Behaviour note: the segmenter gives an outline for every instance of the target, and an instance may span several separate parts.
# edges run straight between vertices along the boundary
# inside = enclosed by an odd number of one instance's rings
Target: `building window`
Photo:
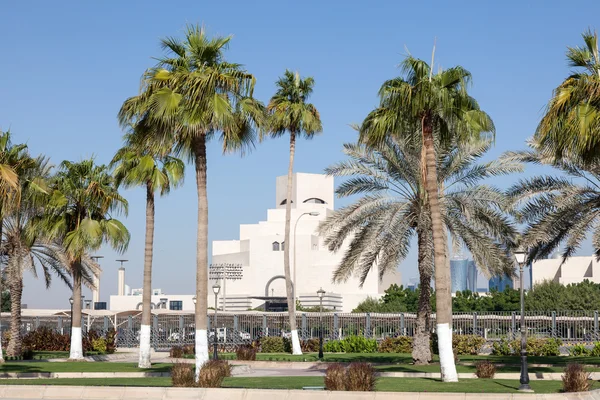
[[[97,302],[95,303],[94,304],[94,309],[97,310],[107,310],[107,303],[105,302]]]
[[[287,199],[285,199],[279,204],[282,205],[286,205],[287,203]],[[291,200],[291,204],[293,204],[293,200]]]
[[[281,242],[281,251],[285,251],[285,242]]]
[[[182,309],[182,301],[170,301],[169,304],[169,309],[175,311],[181,311]]]
[[[321,204],[325,204],[327,203],[323,200],[318,198],[309,198],[302,202],[305,203]]]
[[[272,251],[278,251],[280,250],[280,246],[279,242],[276,241],[272,243]]]

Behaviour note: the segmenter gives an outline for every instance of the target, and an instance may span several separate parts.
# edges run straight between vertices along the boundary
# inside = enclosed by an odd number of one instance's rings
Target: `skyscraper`
[[[467,271],[467,289],[471,291],[471,292],[475,292],[477,291],[477,287],[478,273],[477,268],[473,260],[469,260],[468,262]]]
[[[489,281],[489,290],[496,290],[500,292],[502,292],[507,288],[513,289],[514,287],[513,283],[513,279],[507,275],[502,275],[504,276],[493,276]]]
[[[451,275],[451,289],[452,293],[459,291],[463,291],[467,289],[467,274],[468,260],[460,258],[454,258],[450,261]]]

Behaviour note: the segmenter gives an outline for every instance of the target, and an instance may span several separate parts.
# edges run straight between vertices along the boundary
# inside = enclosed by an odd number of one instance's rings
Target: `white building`
[[[566,285],[572,283],[579,283],[586,279],[595,283],[600,283],[600,263],[596,261],[595,256],[577,256],[568,258],[565,263],[561,265],[563,258],[559,256],[555,258],[535,261],[532,265],[531,270],[531,280],[534,285],[542,282],[546,280],[557,282]]]
[[[380,283],[376,269],[370,274],[361,289],[358,278],[354,277],[344,283],[332,284],[333,272],[338,266],[347,247],[345,245],[336,255],[330,252],[316,232],[319,223],[328,217],[334,211],[334,178],[319,174],[296,173],[293,178],[291,226],[290,261],[295,290],[302,305],[308,307],[318,305],[317,289],[322,288],[326,292],[323,305],[328,308],[348,312],[368,296],[379,298],[391,283],[400,283],[400,272],[390,273]],[[263,304],[270,297],[281,298],[285,297],[285,285],[283,265],[284,243],[285,214],[287,183],[287,175],[276,178],[275,208],[267,210],[267,219],[254,224],[240,225],[239,240],[213,241],[212,250],[212,265],[232,264],[240,266],[237,275],[238,280],[221,281],[220,308],[225,300],[225,311],[242,311]],[[209,289],[209,305],[214,304],[213,291]],[[294,274],[294,265],[298,266]]]

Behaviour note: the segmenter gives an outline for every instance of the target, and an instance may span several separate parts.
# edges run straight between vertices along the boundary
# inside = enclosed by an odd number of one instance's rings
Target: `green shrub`
[[[562,344],[562,340],[555,338],[547,338],[527,337],[526,349],[529,356],[560,356],[560,347]],[[492,354],[501,356],[512,355],[519,355],[521,351],[521,339],[516,339],[509,342],[503,338],[501,341],[493,344],[492,350]]]
[[[91,340],[92,350],[102,354],[105,354],[107,350],[107,343],[105,338],[96,338]]]
[[[593,347],[591,350],[591,356],[596,357],[600,357],[600,342],[595,342]]]
[[[261,338],[260,343],[260,353],[286,353],[286,348],[283,337],[274,336],[276,337],[265,337]]]
[[[330,340],[324,343],[324,352],[336,353],[340,353],[344,352],[344,350],[342,344],[340,340]]]
[[[413,338],[408,336],[397,336],[399,337],[391,338],[389,337],[380,342],[378,348],[378,352],[383,353],[411,353],[412,349]]]
[[[452,334],[452,342],[453,350],[455,357],[459,355],[477,355],[485,343],[485,339],[478,335],[468,335]],[[431,346],[433,354],[439,354],[439,351],[437,341],[437,335],[431,335]]]
[[[342,347],[344,352],[349,353],[373,353],[377,352],[377,341],[374,339],[369,339],[362,336],[356,336],[352,335],[350,336],[346,336],[342,341]]]
[[[572,356],[587,356],[591,355],[592,351],[592,350],[588,349],[584,344],[579,344],[572,346],[569,350],[569,354]]]
[[[504,339],[502,339],[498,342],[494,342],[492,346],[492,355],[500,356],[504,356],[513,355],[513,352],[511,344],[508,340]]]
[[[584,369],[584,367],[580,364],[570,364],[565,368],[564,375],[562,376],[563,388],[563,392],[585,392],[589,390],[591,384],[590,377],[590,373]]]

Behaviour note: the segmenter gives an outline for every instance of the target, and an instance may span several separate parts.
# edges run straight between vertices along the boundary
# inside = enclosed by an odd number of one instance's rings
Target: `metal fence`
[[[379,340],[402,335],[413,336],[416,328],[416,313],[382,314],[330,313],[297,313],[297,324],[301,339],[317,338],[320,326],[326,340],[342,338],[351,335],[359,335]],[[525,322],[529,336],[560,338],[565,343],[590,342],[600,340],[599,317],[598,311],[553,311],[549,312],[526,312]],[[216,335],[219,346],[226,348],[249,342],[264,336],[290,336],[288,313],[249,313],[219,313],[217,318]],[[471,334],[483,336],[489,343],[503,338],[512,339],[517,338],[521,331],[520,316],[519,312],[484,312],[480,313],[454,313],[453,318],[453,333],[458,334]],[[190,345],[194,343],[195,331],[193,314],[165,314],[153,315],[152,330],[152,346],[158,350],[168,349],[176,345]],[[141,315],[121,316],[117,315],[104,317],[82,317],[83,331],[93,330],[103,332],[116,329],[117,348],[138,347]],[[47,327],[65,333],[69,333],[70,320],[68,316],[22,317],[22,330],[23,334],[41,327]],[[214,313],[209,318],[209,344],[214,343],[215,337]],[[9,329],[9,319],[4,317],[1,322],[3,331]],[[435,332],[435,314],[432,314],[429,327]]]

